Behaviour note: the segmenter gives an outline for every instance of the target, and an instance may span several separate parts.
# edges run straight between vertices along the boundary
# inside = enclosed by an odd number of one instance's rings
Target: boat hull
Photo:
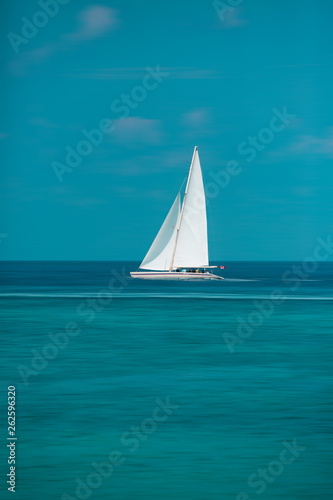
[[[144,279],[151,280],[176,280],[189,281],[189,280],[193,281],[202,280],[220,280],[225,278],[218,276],[211,273],[207,273],[173,272],[157,272],[159,271],[143,272],[138,271],[136,272],[131,272],[130,275],[134,278]]]

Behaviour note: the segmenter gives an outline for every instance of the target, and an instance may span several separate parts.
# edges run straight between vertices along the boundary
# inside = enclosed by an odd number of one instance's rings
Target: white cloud
[[[135,145],[142,143],[149,144],[159,144],[162,138],[162,134],[160,128],[160,121],[135,117],[123,118],[115,121],[115,129],[111,136],[116,142],[127,143],[131,143]]]
[[[181,132],[181,137],[186,140],[191,140],[195,142],[200,144],[200,138],[212,136],[216,134],[216,127],[214,127],[211,117],[211,112],[210,108],[196,108],[182,115],[180,120],[182,125]]]
[[[57,124],[50,121],[48,118],[38,116],[33,118],[32,117],[29,121],[30,126],[31,125],[38,126],[44,128],[58,128],[61,126]]]
[[[115,29],[118,23],[117,14],[116,10],[103,6],[92,6],[80,12],[79,17],[79,25],[77,30],[72,33],[65,35],[65,39],[80,41],[97,38],[103,35],[113,29]]]
[[[97,205],[104,205],[108,204],[107,200],[101,198],[91,197],[84,197],[76,196],[76,197],[64,199],[64,204],[79,207],[85,207]]]
[[[327,129],[326,133],[319,137],[312,135],[304,135],[300,136],[290,148],[290,151],[296,154],[319,155],[324,156],[328,158],[333,158],[333,126]]]
[[[243,26],[247,24],[244,18],[241,17],[241,9],[239,8],[234,8],[231,10],[227,10],[224,14],[224,18],[222,22],[222,26],[226,28],[235,28]]]
[[[78,13],[78,26],[73,32],[67,33],[62,35],[59,40],[43,47],[29,51],[24,51],[15,59],[11,65],[11,73],[17,76],[21,76],[25,74],[25,69],[31,65],[42,63],[56,53],[60,51],[66,51],[69,47],[75,47],[78,43],[98,38],[115,29],[118,24],[117,11],[114,9],[102,6],[90,6]]]
[[[191,127],[195,127],[207,125],[209,121],[209,113],[207,109],[205,108],[198,108],[200,109],[195,109],[189,112],[184,114],[182,118],[182,121],[185,126]]]
[[[93,71],[81,70],[83,71],[72,73],[68,73],[66,74],[72,78],[79,78],[111,80],[136,80],[143,77],[146,73],[146,69],[143,65],[142,67],[110,67],[100,68]],[[168,67],[164,66],[161,69],[170,73],[169,79],[180,80],[191,80],[214,79],[225,79],[227,76],[219,74],[216,70],[206,69],[199,69],[188,67]]]

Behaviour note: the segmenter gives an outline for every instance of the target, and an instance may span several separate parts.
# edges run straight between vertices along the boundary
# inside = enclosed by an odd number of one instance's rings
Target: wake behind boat
[[[197,147],[195,147],[189,171],[184,196],[181,202],[181,193],[179,192],[170,210],[150,248],[139,268],[143,270],[129,273],[134,278],[157,280],[201,280],[224,279],[207,270],[218,266],[209,266],[206,205],[206,201],[201,168]]]

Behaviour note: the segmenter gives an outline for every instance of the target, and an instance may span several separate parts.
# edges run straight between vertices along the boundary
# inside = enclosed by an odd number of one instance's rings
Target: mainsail
[[[181,206],[179,192],[160,230],[143,261],[139,267],[143,269],[154,270],[170,270],[181,267],[203,267],[209,265],[208,248],[206,206],[205,194],[200,163],[197,147],[195,147],[189,172],[183,201]]]
[[[209,265],[208,248],[207,223],[206,210],[206,202],[200,162],[197,148],[195,148],[189,173],[180,219],[178,233],[172,265],[173,268],[182,267],[200,267]]]

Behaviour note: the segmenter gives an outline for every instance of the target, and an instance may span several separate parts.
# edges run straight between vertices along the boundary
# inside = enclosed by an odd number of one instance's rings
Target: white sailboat
[[[224,279],[207,270],[216,266],[209,266],[206,206],[206,201],[202,174],[198,152],[198,147],[195,147],[189,171],[183,201],[179,192],[167,216],[151,246],[141,264],[138,271],[130,273],[133,278],[137,278],[157,280],[200,280]]]

